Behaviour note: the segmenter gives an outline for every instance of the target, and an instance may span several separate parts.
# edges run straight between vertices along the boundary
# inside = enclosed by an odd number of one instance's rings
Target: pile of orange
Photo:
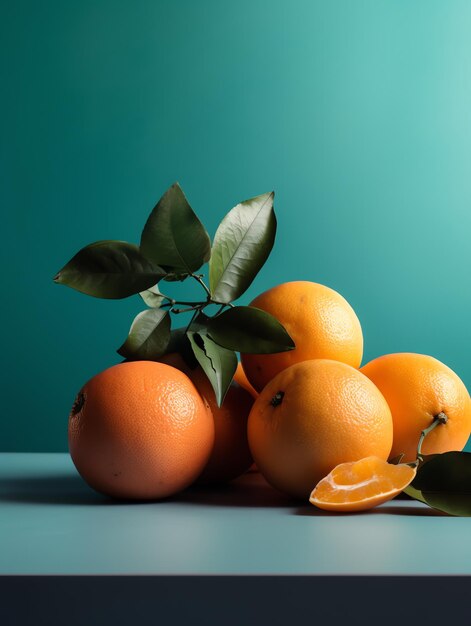
[[[295,350],[273,354],[242,354],[237,373],[221,408],[217,406],[212,388],[201,369],[191,370],[177,354],[167,355],[160,363],[143,361],[118,364],[91,379],[79,393],[69,419],[69,442],[72,459],[85,480],[95,489],[115,497],[152,499],[170,496],[194,483],[229,481],[248,470],[253,461],[268,482],[281,491],[329,510],[354,511],[372,507],[395,496],[413,480],[420,433],[440,417],[440,423],[425,439],[421,451],[426,454],[463,449],[471,432],[471,399],[463,382],[451,369],[431,356],[411,353],[384,354],[360,368],[363,355],[363,337],[360,322],[350,304],[332,288],[303,280],[278,285],[260,295],[250,304],[275,316],[284,326],[296,344]],[[400,464],[387,462],[402,454]]]
[[[420,435],[438,416],[446,418],[425,438],[421,452],[427,454],[463,449],[471,432],[471,401],[465,385],[451,369],[431,356],[411,353],[387,354],[360,367],[363,349],[362,331],[357,317],[350,305],[336,292],[322,285],[301,281],[280,285],[260,295],[252,304],[273,314],[282,322],[295,341],[296,349],[290,352],[271,355],[242,355],[242,363],[248,378],[261,393],[251,412],[248,425],[250,447],[257,465],[271,485],[294,496],[308,499],[318,507],[346,511],[367,508],[396,495],[413,479]],[[400,466],[386,463],[399,455],[403,458]]]

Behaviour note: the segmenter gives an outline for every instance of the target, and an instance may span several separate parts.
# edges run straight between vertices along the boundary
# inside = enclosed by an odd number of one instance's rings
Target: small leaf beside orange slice
[[[366,510],[372,508],[393,498],[409,485],[416,475],[416,468],[405,464],[393,465],[375,456],[370,456],[355,462],[344,463],[337,466],[324,478],[317,484],[310,496],[309,501],[317,507],[325,510],[343,512],[350,512]]]

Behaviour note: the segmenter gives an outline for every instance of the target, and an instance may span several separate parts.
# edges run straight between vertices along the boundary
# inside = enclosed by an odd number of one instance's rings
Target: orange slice
[[[326,510],[344,512],[360,511],[370,509],[391,499],[400,493],[415,477],[416,469],[406,464],[393,465],[375,456],[370,456],[355,462],[344,463],[337,466],[324,478],[319,482],[310,495],[309,501],[317,507]]]

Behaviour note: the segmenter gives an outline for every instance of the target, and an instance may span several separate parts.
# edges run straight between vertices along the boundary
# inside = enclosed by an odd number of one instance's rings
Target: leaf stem
[[[195,305],[194,306],[190,306],[185,309],[172,309],[172,313],[176,313],[177,315],[180,313],[188,313],[189,311],[193,311],[197,312],[204,308],[206,306],[206,302],[197,302],[193,304]],[[183,304],[182,302],[178,302],[175,304]]]
[[[163,305],[161,306],[165,306],[168,305],[172,306],[177,302],[172,298],[163,294],[161,294],[165,300],[169,301]]]
[[[435,415],[432,422],[426,429],[422,430],[419,440],[417,450],[417,463],[421,454],[421,450],[423,442],[427,434],[433,430],[436,426],[440,424],[444,424],[448,421],[448,417],[443,411]]]
[[[206,305],[206,302],[196,301],[187,301],[173,300],[172,302],[175,306],[175,304],[180,305],[185,305],[190,306],[193,308],[197,306],[204,305]]]
[[[170,312],[177,314],[193,311],[197,312],[203,309],[210,304],[215,304],[220,306],[220,308],[214,316],[218,315],[227,307],[233,308],[235,306],[231,302],[226,303],[220,302],[212,299],[210,290],[203,280],[203,275],[191,273],[190,276],[196,280],[203,288],[207,297],[205,302],[197,301],[184,301],[176,300],[162,294],[162,295],[168,301],[160,306],[165,307],[169,307]],[[175,305],[180,305],[186,308],[174,308]]]
[[[209,301],[211,298],[211,293],[209,289],[205,283],[202,279],[203,275],[193,274],[192,272],[191,276],[202,286],[205,291],[207,295]]]

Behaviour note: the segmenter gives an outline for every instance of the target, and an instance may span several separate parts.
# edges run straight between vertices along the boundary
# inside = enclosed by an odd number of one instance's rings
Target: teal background
[[[0,450],[67,450],[67,416],[77,389],[95,373],[119,360],[114,350],[123,342],[134,314],[142,308],[138,297],[122,301],[98,301],[53,284],[52,276],[83,245],[106,237],[138,241],[142,225],[156,200],[175,179],[181,183],[193,207],[213,234],[220,219],[237,201],[274,189],[279,228],[273,254],[241,302],[246,303],[259,292],[283,280],[306,279],[326,284],[341,292],[358,312],[365,334],[365,361],[385,352],[414,351],[431,354],[449,364],[471,387],[470,336],[471,295],[468,286],[471,251],[469,240],[471,195],[471,3],[455,1],[373,0],[369,1],[257,0],[220,1],[82,0],[78,2],[17,0],[2,3],[0,20],[1,72],[0,148],[2,224],[2,407],[0,425]]]

